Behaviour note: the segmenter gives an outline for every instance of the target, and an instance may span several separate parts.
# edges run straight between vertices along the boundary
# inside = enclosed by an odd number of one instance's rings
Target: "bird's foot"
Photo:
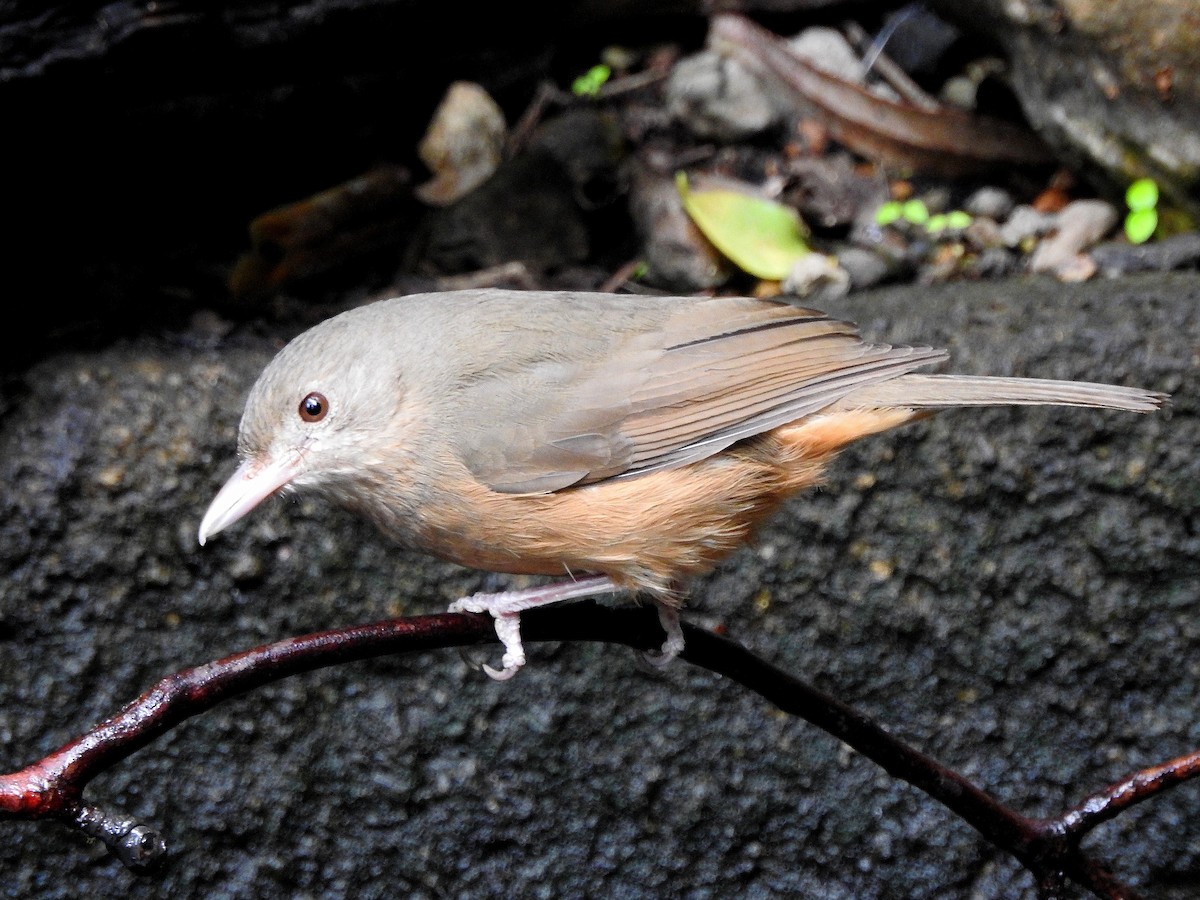
[[[643,658],[649,663],[657,668],[663,668],[669,664],[683,651],[685,643],[678,610],[661,602],[656,602],[657,609],[660,623],[666,635],[664,642],[659,651],[643,651]]]
[[[496,681],[507,681],[513,677],[526,660],[520,633],[520,621],[519,612],[494,615],[494,627],[497,635],[505,649],[502,659],[502,667],[498,670],[485,663],[481,667],[489,677]]]
[[[495,593],[479,593],[454,601],[449,608],[450,612],[486,613],[492,615],[497,636],[504,647],[501,669],[497,669],[485,664],[482,669],[494,680],[503,681],[513,677],[526,660],[520,630],[520,614],[524,611],[557,602],[600,594],[617,592],[620,588],[607,576],[594,576],[573,581],[561,582],[520,590]],[[680,648],[682,648],[682,635],[680,631]]]

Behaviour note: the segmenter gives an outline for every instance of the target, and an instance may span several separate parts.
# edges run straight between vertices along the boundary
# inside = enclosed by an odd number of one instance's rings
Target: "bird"
[[[790,496],[817,483],[839,449],[950,406],[1056,405],[1150,412],[1160,407],[1167,395],[1139,388],[1087,382],[919,372],[948,358],[946,350],[869,341],[848,321],[775,299],[714,296],[673,297],[564,291],[473,289],[403,296],[367,303],[328,318],[295,337],[270,361],[250,390],[237,433],[240,465],[215,495],[198,528],[201,545],[277,493],[312,491],[365,517],[392,541],[462,565],[502,573],[560,577],[529,588],[461,597],[450,611],[490,614],[504,651],[499,669],[483,666],[493,679],[510,679],[525,663],[519,616],[528,609],[572,598],[627,592],[655,603],[667,639],[652,661],[664,664],[684,649],[679,613],[687,583],[751,540],[756,528]]]

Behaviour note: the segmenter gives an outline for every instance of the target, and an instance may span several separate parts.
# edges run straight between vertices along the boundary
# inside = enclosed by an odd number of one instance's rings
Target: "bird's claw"
[[[520,613],[503,611],[503,604],[495,604],[488,601],[503,595],[473,595],[455,601],[449,605],[448,611],[454,613],[464,613],[491,614],[497,637],[503,646],[505,651],[502,657],[502,667],[498,669],[486,664],[481,665],[483,670],[492,680],[503,681],[510,680],[526,662],[520,630]]]
[[[489,677],[497,681],[506,681],[512,678],[526,662],[520,631],[520,615],[515,613],[493,614],[494,626],[497,636],[506,650],[502,657],[502,668],[498,670],[486,664],[481,667]]]
[[[663,644],[659,651],[643,651],[642,655],[646,662],[657,668],[664,668],[674,660],[684,649],[685,642],[678,611],[672,607],[659,603],[657,609],[660,623],[666,635]]]
[[[500,670],[485,664],[482,668],[488,676],[497,681],[510,680],[526,662],[520,630],[520,613],[525,610],[571,598],[613,592],[618,589],[609,578],[593,577],[581,581],[555,584],[525,590],[494,593],[478,593],[453,601],[448,608],[451,613],[488,614],[492,616],[496,634],[505,649]],[[665,667],[683,651],[685,642],[678,611],[673,607],[660,602],[656,604],[660,623],[666,635],[660,651],[654,652],[644,651],[642,655],[647,662],[658,668]]]
[[[500,669],[495,668],[484,662],[481,666],[483,672],[494,681],[501,682],[509,680],[516,674],[520,667],[518,666],[506,666]]]
[[[528,589],[495,593],[478,593],[453,601],[448,608],[449,613],[487,613],[493,617],[496,634],[505,649],[500,670],[484,664],[483,669],[494,680],[503,681],[512,678],[525,663],[526,659],[520,633],[520,613],[525,610],[573,598],[616,592],[619,588],[606,576],[593,576],[574,581],[545,585]]]
[[[472,595],[455,600],[448,606],[447,611],[451,613],[473,613],[480,614],[490,612],[490,610],[484,603],[478,602],[474,599],[480,595]]]

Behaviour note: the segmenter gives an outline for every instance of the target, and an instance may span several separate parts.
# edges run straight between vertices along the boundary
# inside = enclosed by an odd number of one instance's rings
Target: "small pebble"
[[[794,263],[782,283],[782,290],[788,294],[817,302],[826,302],[845,295],[849,291],[851,282],[850,275],[838,263],[837,259],[818,252],[812,252],[803,256]]]
[[[1020,205],[1015,208],[1001,227],[1001,238],[1007,247],[1017,247],[1029,239],[1038,237],[1051,231],[1056,226],[1056,215],[1040,212],[1027,205]]]
[[[879,284],[899,269],[893,261],[867,249],[851,246],[838,251],[837,258],[839,264],[849,277],[851,290],[861,290]]]
[[[963,207],[965,211],[976,217],[985,217],[999,222],[1007,218],[1013,210],[1015,205],[1012,196],[1006,191],[1000,188],[991,186],[986,186],[977,190],[968,197],[964,203]]]
[[[1078,200],[1070,203],[1057,215],[1057,227],[1055,233],[1043,240],[1036,248],[1030,260],[1029,267],[1031,271],[1061,274],[1073,280],[1081,280],[1080,262],[1076,258],[1083,251],[1090,247],[1111,231],[1118,221],[1118,213],[1113,205],[1101,200]]]
[[[861,60],[844,36],[833,28],[814,26],[805,29],[786,42],[793,53],[816,67],[849,82],[861,85],[865,83],[865,71]]]
[[[716,287],[724,283],[732,273],[731,265],[699,231],[686,212],[674,180],[637,168],[632,176],[629,193],[629,211],[642,242],[642,253],[646,268],[645,278],[648,283],[673,291],[688,292]]]
[[[711,51],[704,51],[682,59],[674,66],[665,88],[666,104],[672,116],[699,137],[731,143],[758,135],[775,125],[779,115],[760,81],[735,60]]]
[[[116,489],[123,483],[126,471],[124,466],[120,465],[112,465],[103,469],[96,474],[96,481],[103,487],[110,490]]]
[[[230,576],[237,584],[242,585],[258,581],[263,577],[265,570],[261,558],[257,555],[243,550],[230,563],[228,571]]]
[[[982,250],[976,257],[971,267],[971,272],[973,276],[981,278],[1001,278],[1015,273],[1018,267],[1018,256],[1002,247],[989,247]]]
[[[976,217],[964,230],[964,236],[969,243],[975,247],[988,249],[993,248],[1004,248],[1004,242],[1000,227],[996,221],[987,217]]]
[[[815,67],[849,83],[865,86],[871,93],[897,103],[901,98],[889,85],[876,81],[867,81],[866,72],[859,56],[839,30],[831,28],[816,26],[806,29],[787,41],[793,53]]]

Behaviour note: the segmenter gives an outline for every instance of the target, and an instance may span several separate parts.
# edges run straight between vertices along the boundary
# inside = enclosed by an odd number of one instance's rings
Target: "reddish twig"
[[[157,832],[126,817],[82,804],[83,790],[90,781],[186,719],[204,712],[225,700],[286,677],[332,665],[389,654],[468,645],[495,637],[487,617],[444,614],[393,620],[306,635],[258,647],[167,676],[126,707],[91,730],[24,769],[0,776],[0,818],[56,818],[102,840],[122,863],[138,872],[153,869],[165,854],[165,843]]]
[[[1095,793],[1054,821],[1066,831],[1079,839],[1099,825],[1113,818],[1127,808],[1150,798],[1170,788],[1200,775],[1200,751],[1196,751],[1159,765],[1143,769]]]
[[[444,614],[393,620],[303,636],[259,647],[166,677],[119,713],[25,769],[0,776],[0,819],[56,818],[104,841],[114,855],[134,871],[153,868],[165,855],[165,843],[154,829],[82,802],[87,783],[176,725],[230,698],[286,677],[332,665],[384,655],[464,646],[496,641],[488,616]],[[901,741],[859,712],[759,658],[732,641],[685,624],[686,647],[681,658],[738,682],[787,712],[811,722],[955,812],[991,842],[1015,855],[1037,878],[1043,896],[1057,896],[1068,878],[1103,898],[1134,897],[1102,864],[1082,853],[1078,844],[1088,832],[1133,805],[1200,775],[1200,752],[1137,772],[1053,819],[1035,819],[1022,816],[955,772]],[[585,603],[526,613],[521,624],[527,641],[591,640],[622,644],[639,649],[656,649],[664,638],[652,609],[605,607]]]

